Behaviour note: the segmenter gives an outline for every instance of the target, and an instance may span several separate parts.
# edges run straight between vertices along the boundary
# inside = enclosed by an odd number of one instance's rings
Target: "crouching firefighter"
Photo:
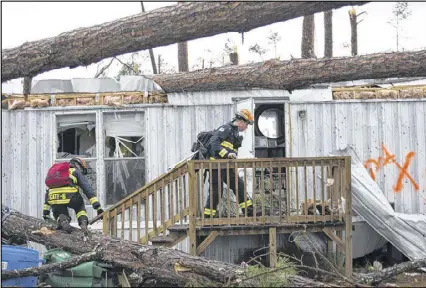
[[[103,211],[99,202],[95,195],[93,190],[87,179],[84,175],[87,175],[87,167],[86,163],[83,159],[75,157],[68,162],[54,164],[49,170],[46,177],[45,183],[48,188],[45,195],[45,201],[43,211],[43,217],[45,220],[50,219],[50,208],[52,208],[53,215],[58,224],[58,228],[67,231],[71,228],[70,224],[71,218],[68,212],[68,208],[72,208],[75,212],[78,223],[81,229],[87,230],[88,222],[88,216],[85,207],[84,201],[79,191],[80,187],[99,216]]]
[[[238,150],[241,145],[242,138],[239,134],[247,129],[248,125],[252,125],[254,121],[252,114],[247,109],[243,109],[235,114],[235,118],[230,122],[213,131],[213,134],[210,138],[208,145],[208,155],[210,160],[221,159],[236,159]],[[230,188],[236,193],[238,193],[239,205],[243,210],[247,208],[247,217],[253,217],[253,211],[252,202],[247,195],[247,201],[244,203],[244,181],[238,176],[238,191],[236,191],[235,182],[235,173],[234,169],[229,169],[229,180]],[[204,213],[207,217],[216,216],[216,211],[218,203],[219,194],[222,191],[218,191],[219,181],[217,169],[213,169],[211,177],[212,193],[213,204],[210,207],[210,195],[207,196],[207,202],[204,209]],[[220,169],[221,181],[226,184],[228,182],[226,169]]]

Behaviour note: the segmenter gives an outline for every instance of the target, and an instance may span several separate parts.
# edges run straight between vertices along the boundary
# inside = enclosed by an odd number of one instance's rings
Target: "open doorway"
[[[285,143],[284,110],[284,103],[269,103],[265,104],[255,104],[254,118],[255,118],[255,157],[262,158],[268,158],[285,157]]]

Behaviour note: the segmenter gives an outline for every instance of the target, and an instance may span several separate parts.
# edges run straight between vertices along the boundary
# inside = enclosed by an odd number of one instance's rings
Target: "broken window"
[[[57,154],[56,158],[61,159],[61,158],[70,159],[74,157],[89,158],[96,158],[96,118],[95,114],[79,115],[70,114],[72,115],[57,115]]]
[[[145,183],[145,129],[143,112],[132,112],[112,113],[104,112],[105,150],[105,169],[106,191],[106,205],[113,205],[122,199],[127,195],[142,187]]]
[[[57,146],[55,163],[58,163],[68,161],[74,157],[84,158],[88,167],[86,178],[96,194],[97,194],[96,154],[96,115],[93,113],[89,114],[72,114],[56,115],[56,148]],[[84,193],[81,193],[86,205],[91,205]]]

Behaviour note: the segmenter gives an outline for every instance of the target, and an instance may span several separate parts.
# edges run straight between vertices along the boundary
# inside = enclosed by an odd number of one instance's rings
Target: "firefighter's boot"
[[[69,218],[65,215],[64,214],[60,214],[57,220],[58,225],[58,229],[61,229],[65,231],[66,232],[70,233],[71,231],[71,227]]]

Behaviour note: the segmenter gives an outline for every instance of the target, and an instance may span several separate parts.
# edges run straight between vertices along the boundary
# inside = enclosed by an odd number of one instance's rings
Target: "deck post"
[[[272,227],[270,228],[269,229],[269,254],[270,264],[270,268],[276,268],[277,264],[277,245],[276,247],[277,240],[276,227]]]
[[[193,161],[192,163],[190,160],[187,165],[188,165],[189,185],[189,228],[188,232],[190,248],[190,254],[194,256],[198,255],[197,254],[196,227],[196,205],[197,201],[196,180],[196,175]]]
[[[352,251],[352,201],[351,178],[351,157],[348,155],[345,159],[345,201],[346,206],[345,209],[345,267],[345,271],[346,277],[350,278],[352,275],[352,256],[353,258]]]

